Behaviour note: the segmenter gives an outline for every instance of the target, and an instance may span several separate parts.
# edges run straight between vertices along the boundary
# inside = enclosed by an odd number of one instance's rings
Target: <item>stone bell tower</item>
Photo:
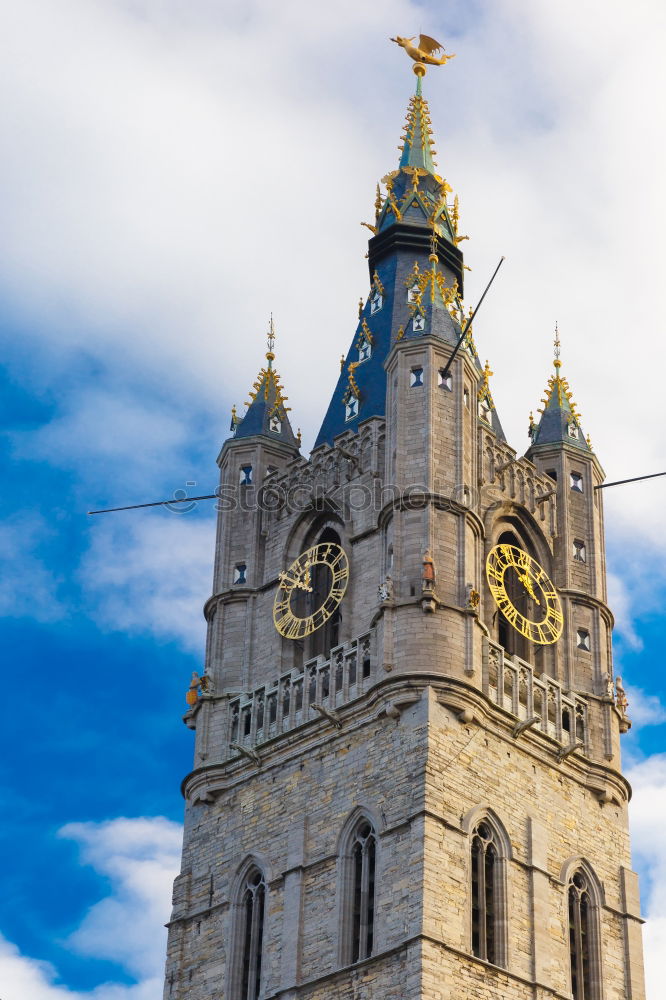
[[[196,732],[194,768],[182,783],[186,805],[182,870],[175,882],[164,995],[171,1000],[480,1000],[644,1000],[638,889],[630,864],[627,811],[630,789],[620,770],[619,735],[629,727],[623,692],[614,690],[611,645],[612,615],[606,604],[601,465],[585,437],[557,356],[539,423],[530,420],[531,447],[522,459],[505,439],[490,389],[491,367],[480,363],[465,304],[458,200],[435,166],[429,110],[421,89],[425,65],[416,62],[417,86],[408,108],[399,164],[379,186],[369,248],[369,290],[312,454],[304,458],[291,428],[272,343],[243,418],[234,413],[231,437],[223,444],[213,593],[204,608],[209,630],[205,671],[191,689],[185,723]],[[433,42],[422,35],[418,51],[431,53]]]

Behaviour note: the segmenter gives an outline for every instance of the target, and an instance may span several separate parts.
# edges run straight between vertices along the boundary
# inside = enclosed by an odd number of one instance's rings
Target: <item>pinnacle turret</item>
[[[561,348],[558,329],[556,324],[554,346],[554,373],[550,376],[542,403],[543,407],[537,411],[541,415],[537,422],[530,413],[529,434],[531,441],[530,451],[540,446],[558,443],[566,443],[587,452],[592,452],[589,437],[585,437],[582,430],[580,419],[568,381],[560,373],[562,363],[560,358]]]
[[[275,358],[275,333],[273,320],[271,316],[267,341],[266,366],[261,368],[250,392],[250,398],[246,403],[247,409],[243,417],[237,417],[235,405],[232,409],[231,430],[235,438],[245,438],[257,435],[266,436],[273,440],[281,441],[298,449],[301,443],[293,432],[288,415],[291,408],[285,405],[288,399],[284,394],[279,375],[273,365]]]

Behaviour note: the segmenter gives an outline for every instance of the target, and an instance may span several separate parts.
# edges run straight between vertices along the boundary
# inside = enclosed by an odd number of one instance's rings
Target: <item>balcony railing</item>
[[[560,683],[547,675],[535,676],[534,668],[519,657],[510,657],[501,646],[490,640],[484,639],[483,690],[492,702],[511,713],[520,722],[536,718],[534,728],[552,737],[561,744],[572,745],[579,741],[588,747],[588,709],[586,700],[574,694],[565,694]]]
[[[232,700],[229,706],[227,743],[253,747],[316,717],[310,706],[319,705],[331,712],[361,695],[373,681],[376,669],[375,632],[371,631],[333,649],[328,660],[320,656],[306,662],[302,672],[293,671],[281,676],[271,684],[262,686],[254,691]]]

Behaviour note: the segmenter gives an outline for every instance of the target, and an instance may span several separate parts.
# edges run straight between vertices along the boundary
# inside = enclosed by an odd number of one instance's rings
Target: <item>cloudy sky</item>
[[[665,470],[663,275],[666,271],[664,118],[666,9],[660,0],[449,0],[445,2],[342,0],[328,5],[282,0],[0,0],[0,149],[0,324],[2,331],[3,479],[0,598],[6,671],[2,758],[4,890],[0,900],[0,990],[5,1000],[159,1000],[171,880],[178,864],[182,805],[177,787],[191,760],[191,735],[180,722],[189,673],[202,664],[202,606],[210,587],[214,520],[210,503],[180,515],[162,509],[87,519],[86,509],[213,490],[217,449],[226,435],[232,402],[241,405],[262,361],[269,313],[276,317],[278,366],[308,448],[354,331],[358,297],[367,293],[366,240],[376,181],[393,167],[413,75],[389,34],[425,31],[444,41],[457,58],[426,78],[442,173],[460,196],[469,304],[474,304],[501,254],[507,259],[476,326],[476,343],[494,371],[493,392],[509,441],[524,451],[528,413],[538,406],[551,366],[554,323],[559,321],[564,369],[596,451],[611,480]],[[666,480],[610,489],[605,495],[618,670],[629,684],[634,727],[623,745],[634,788],[634,862],[642,876],[651,1000],[666,972],[666,693],[663,672],[666,529]]]

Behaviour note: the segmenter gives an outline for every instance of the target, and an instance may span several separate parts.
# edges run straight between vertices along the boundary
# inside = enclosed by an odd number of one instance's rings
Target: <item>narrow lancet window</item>
[[[240,1000],[257,1000],[260,994],[266,885],[263,874],[257,869],[252,869],[244,882],[241,901],[241,931],[240,938],[242,951],[241,958],[241,987]]]
[[[347,962],[360,962],[373,954],[375,931],[374,925],[375,901],[376,853],[376,835],[372,824],[363,818],[356,826],[350,842],[348,861],[350,868],[347,883],[349,895],[347,910]]]
[[[493,831],[487,823],[483,822],[478,825],[472,839],[472,952],[478,957],[495,965],[497,959],[496,943],[497,879],[497,869],[498,853]]]
[[[593,930],[591,920],[591,898],[587,880],[582,872],[578,871],[573,876],[569,885],[568,894],[569,935],[571,970],[571,989],[574,1000],[594,1000],[591,970],[590,950]]]

